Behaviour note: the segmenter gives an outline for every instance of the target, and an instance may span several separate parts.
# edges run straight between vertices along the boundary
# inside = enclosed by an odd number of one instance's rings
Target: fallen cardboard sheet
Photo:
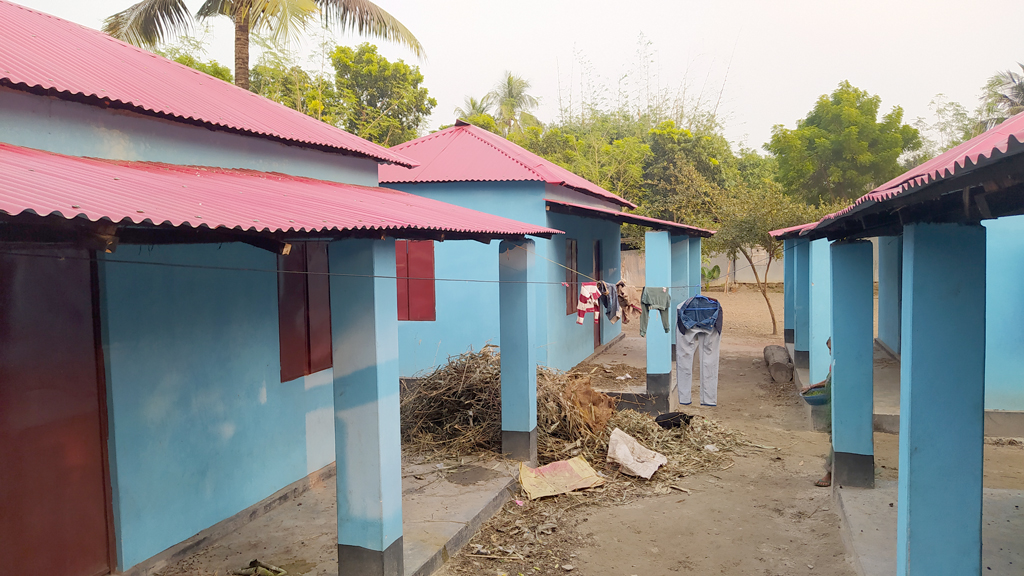
[[[667,463],[666,457],[641,445],[638,441],[616,427],[612,432],[609,440],[607,461],[619,464],[623,473],[648,479],[652,476],[659,467]]]
[[[530,468],[524,464],[520,465],[519,481],[531,500],[543,497],[566,493],[577,490],[599,486],[605,483],[581,455],[567,460],[559,461],[537,468]]]

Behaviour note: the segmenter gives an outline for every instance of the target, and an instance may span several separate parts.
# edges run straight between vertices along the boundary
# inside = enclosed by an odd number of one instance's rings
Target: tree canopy
[[[142,0],[124,10],[105,18],[102,31],[114,37],[137,46],[154,49],[180,35],[188,35],[193,19],[204,20],[219,16],[229,17],[235,24],[234,76],[236,85],[249,89],[249,45],[251,33],[270,36],[274,41],[284,41],[305,31],[308,24],[318,14],[323,27],[350,31],[406,45],[418,56],[423,56],[423,48],[413,34],[393,16],[369,0],[206,0],[193,15],[183,0]]]
[[[779,180],[785,191],[812,202],[835,199],[854,199],[903,172],[899,161],[902,154],[919,149],[922,144],[918,129],[903,123],[903,110],[898,105],[879,119],[880,98],[843,81],[832,94],[820,96],[811,112],[793,130],[777,124],[773,129],[771,141],[764,147],[779,159]]]
[[[337,47],[332,54],[332,60],[336,73],[335,84],[342,103],[338,126],[352,133],[385,146],[391,146],[416,138],[421,124],[437,104],[436,100],[430,97],[426,88],[420,86],[424,78],[418,67],[408,65],[401,60],[390,62],[377,52],[376,46],[364,42],[355,49],[343,46]]]

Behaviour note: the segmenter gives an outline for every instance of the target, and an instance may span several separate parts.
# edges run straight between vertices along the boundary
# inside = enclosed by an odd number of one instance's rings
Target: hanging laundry
[[[589,312],[595,313],[595,317],[599,313],[598,302],[600,295],[596,282],[581,283],[580,293],[578,301],[577,312],[578,316],[577,320],[577,324],[583,325],[585,315]]]
[[[681,303],[677,308],[676,337],[676,351],[677,387],[680,404],[687,405],[691,404],[694,354],[699,350],[700,385],[700,401],[703,406],[717,406],[717,390],[719,366],[721,333],[724,321],[724,312],[718,300],[698,295]]]
[[[600,302],[604,309],[608,320],[613,324],[619,322],[621,311],[617,293],[611,285],[603,281],[598,281],[598,287],[600,294]]]
[[[631,316],[640,313],[641,309],[637,302],[635,292],[633,288],[627,287],[625,281],[621,280],[615,285],[620,310],[620,314],[623,324],[629,323]]]
[[[666,288],[644,287],[641,297],[641,319],[640,336],[643,337],[646,335],[650,309],[660,310],[663,327],[666,333],[669,333],[671,324],[670,318],[671,295]]]

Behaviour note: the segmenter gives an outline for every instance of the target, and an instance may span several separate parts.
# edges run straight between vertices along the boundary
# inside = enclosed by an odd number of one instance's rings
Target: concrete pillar
[[[787,345],[794,343],[795,334],[794,323],[795,312],[794,308],[795,302],[795,240],[791,239],[785,239],[783,253],[784,281],[784,341]]]
[[[810,242],[809,255],[809,275],[810,279],[809,300],[809,329],[808,333],[809,375],[811,384],[825,379],[828,374],[831,363],[831,355],[826,343],[831,334],[832,325],[831,316],[832,310],[831,281],[831,256],[829,242],[826,238]]]
[[[809,322],[810,318],[809,301],[810,280],[809,265],[810,250],[809,241],[805,238],[794,239],[794,275],[795,279],[794,300],[794,364],[798,367],[807,367],[809,358]]]
[[[700,294],[701,288],[701,238],[698,236],[691,236],[688,243],[689,253],[689,274],[690,296]]]
[[[911,224],[904,227],[902,335],[897,542],[897,576],[981,575],[981,558],[985,355],[986,233],[983,227],[952,224]]]
[[[689,263],[690,253],[689,244],[695,241],[684,235],[670,237],[671,245],[671,276],[672,296],[672,309],[689,298],[690,294],[691,273]]]
[[[537,351],[531,337],[536,333],[537,314],[536,291],[530,282],[534,281],[537,267],[535,263],[535,243],[531,240],[501,242],[499,249],[499,299],[501,370],[502,430],[502,452],[513,459],[527,462],[534,467],[537,463]]]
[[[354,239],[335,242],[329,246],[329,271],[361,276],[332,276],[330,280],[333,356],[339,574],[356,574],[374,576],[400,576],[404,574],[402,525],[397,298],[395,245],[393,240]]]
[[[903,236],[878,237],[878,340],[896,354],[900,354],[901,292]]]
[[[647,392],[653,399],[652,411],[667,412],[669,408],[669,395],[671,391],[672,344],[674,340],[673,323],[670,323],[670,329],[668,333],[664,330],[659,310],[651,310],[648,324],[646,328]],[[649,291],[671,286],[672,272],[671,244],[669,233],[664,231],[650,231],[645,234],[645,287]],[[699,242],[691,242],[687,244],[690,252],[691,270],[690,282],[692,283],[692,248],[695,244],[699,247]]]
[[[834,363],[832,385],[832,406],[833,484],[843,486],[874,487],[873,432],[873,248],[871,242],[834,243],[831,248],[832,322],[832,339]]]

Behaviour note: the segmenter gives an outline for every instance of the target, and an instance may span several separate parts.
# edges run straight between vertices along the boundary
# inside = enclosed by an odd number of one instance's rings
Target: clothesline
[[[302,274],[312,276],[388,279],[417,280],[444,282],[486,283],[497,284],[503,283],[516,284],[561,285],[561,281],[528,281],[457,278],[416,277],[392,275],[359,274],[335,272],[315,272],[243,267],[220,266],[158,262],[146,262],[108,258],[96,260],[108,264],[129,264],[160,267],[220,271],[247,272],[275,274]],[[0,254],[22,257],[30,257],[61,260],[74,260],[89,261],[92,257],[86,256],[59,255],[6,251],[0,251]],[[665,288],[689,288],[695,286],[679,285]]]
[[[107,258],[99,261],[114,264],[130,264],[174,268],[209,270],[282,274],[301,274],[316,276],[386,279],[418,280],[442,282],[484,283],[497,284],[503,283],[518,284],[557,285],[566,284],[562,281],[525,281],[458,278],[417,277],[391,275],[379,275],[332,272],[318,272],[208,265],[156,262],[145,262]],[[0,251],[0,254],[23,257],[33,257],[62,260],[91,260],[89,256],[78,256]],[[596,282],[597,280],[586,274],[523,248],[530,253],[590,280]],[[664,286],[667,289],[687,289],[702,286],[685,284]],[[643,288],[647,285],[624,284],[629,288]],[[752,267],[748,265],[742,268],[737,268],[736,272]],[[768,261],[761,259],[755,265]]]

